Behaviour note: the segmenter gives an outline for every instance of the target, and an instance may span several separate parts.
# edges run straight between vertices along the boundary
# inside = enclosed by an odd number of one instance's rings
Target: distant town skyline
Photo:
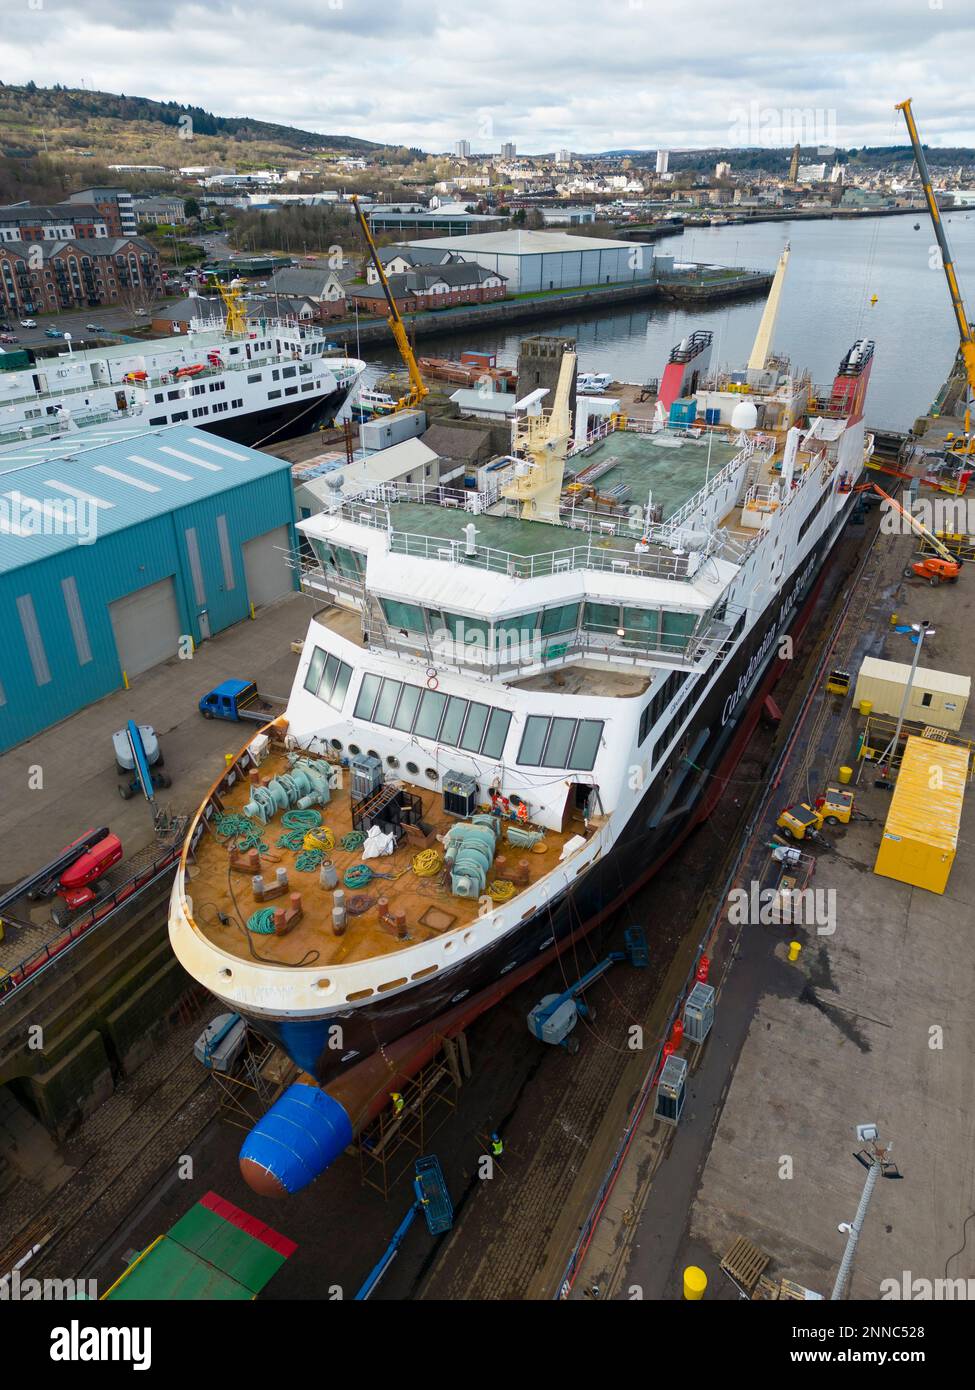
[[[433,8],[419,0],[403,0],[394,10],[376,0],[278,0],[271,13],[241,0],[211,0],[205,9],[187,0],[119,0],[99,10],[83,0],[59,0],[59,4],[7,9],[0,41],[0,68],[7,83],[65,84],[203,106],[209,110],[446,154],[466,139],[473,153],[497,152],[510,142],[521,156],[570,149],[579,155],[604,151],[809,145],[849,147],[906,143],[894,102],[911,95],[928,145],[975,145],[975,115],[965,86],[944,81],[963,53],[975,50],[975,9],[920,7],[915,0],[863,0],[856,6],[821,0],[812,23],[804,6],[770,12],[763,0],[701,1],[692,14],[659,0],[613,0],[597,12],[576,0],[539,0],[531,7],[500,0],[487,16],[449,0]],[[265,42],[254,43],[257,32],[273,43],[273,65]]]

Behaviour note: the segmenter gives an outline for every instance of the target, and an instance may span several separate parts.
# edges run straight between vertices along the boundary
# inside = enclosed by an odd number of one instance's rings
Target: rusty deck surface
[[[288,894],[262,903],[254,897],[250,874],[229,871],[229,848],[211,831],[202,837],[189,873],[194,920],[210,941],[232,955],[251,959],[251,948],[270,962],[318,964],[344,964],[389,954],[468,924],[479,915],[479,900],[454,896],[447,873],[422,878],[414,872],[413,861],[420,847],[404,837],[393,854],[368,861],[376,876],[361,890],[342,888],[344,871],[362,862],[360,852],[340,849],[339,840],[353,829],[349,789],[337,789],[322,811],[322,823],[334,834],[335,846],[328,856],[336,867],[349,915],[344,936],[335,936],[332,927],[333,890],[322,887],[318,871],[300,872],[295,868],[296,852],[276,845],[285,832],[280,813],[261,831],[268,848],[263,877],[270,883],[280,865],[288,869],[289,891],[301,893],[303,916],[294,928],[281,937],[248,932],[245,921],[262,906],[288,907]],[[530,852],[499,840],[498,851],[508,862],[488,878],[504,878],[519,860],[527,861],[530,882],[515,891],[521,893],[556,866],[564,843],[583,829],[581,822],[564,832],[544,831],[545,852]],[[441,793],[403,781],[401,785],[422,799],[422,819],[441,837],[459,821],[444,811]],[[222,797],[224,811],[242,813],[249,794],[247,783],[239,783]],[[266,779],[289,770],[284,751],[272,753],[260,770]],[[407,935],[403,940],[384,918],[397,909],[405,913]],[[354,914],[357,897],[367,903],[366,911]],[[220,922],[218,912],[231,918],[227,926]],[[430,845],[443,852],[435,838]]]

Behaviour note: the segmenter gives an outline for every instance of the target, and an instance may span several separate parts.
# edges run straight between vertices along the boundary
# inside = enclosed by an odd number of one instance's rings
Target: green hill
[[[193,164],[223,164],[244,171],[271,163],[308,166],[321,162],[324,172],[329,155],[383,153],[385,146],[347,136],[324,134],[240,116],[219,116],[200,107],[127,95],[66,88],[0,84],[0,201],[53,198],[107,177],[118,183],[118,176],[106,174],[109,164],[158,164],[170,169]],[[160,176],[152,176],[152,186],[160,186]],[[139,178],[124,180],[137,188]]]

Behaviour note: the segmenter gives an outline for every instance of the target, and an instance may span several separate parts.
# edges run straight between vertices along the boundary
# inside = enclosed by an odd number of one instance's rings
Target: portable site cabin
[[[956,852],[968,770],[969,752],[967,748],[912,735],[907,742],[874,867],[874,873],[940,894],[944,893]]]
[[[970,696],[971,682],[969,677],[917,666],[904,715],[908,721],[956,731],[960,728]],[[854,694],[854,705],[864,700],[871,702],[875,714],[898,716],[912,670],[909,664],[866,657],[861,665]]]

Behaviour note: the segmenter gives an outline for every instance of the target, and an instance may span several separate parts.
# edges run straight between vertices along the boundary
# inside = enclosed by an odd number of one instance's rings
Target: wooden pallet
[[[771,1258],[744,1237],[738,1237],[721,1262],[721,1269],[741,1288],[750,1294],[754,1291]]]

